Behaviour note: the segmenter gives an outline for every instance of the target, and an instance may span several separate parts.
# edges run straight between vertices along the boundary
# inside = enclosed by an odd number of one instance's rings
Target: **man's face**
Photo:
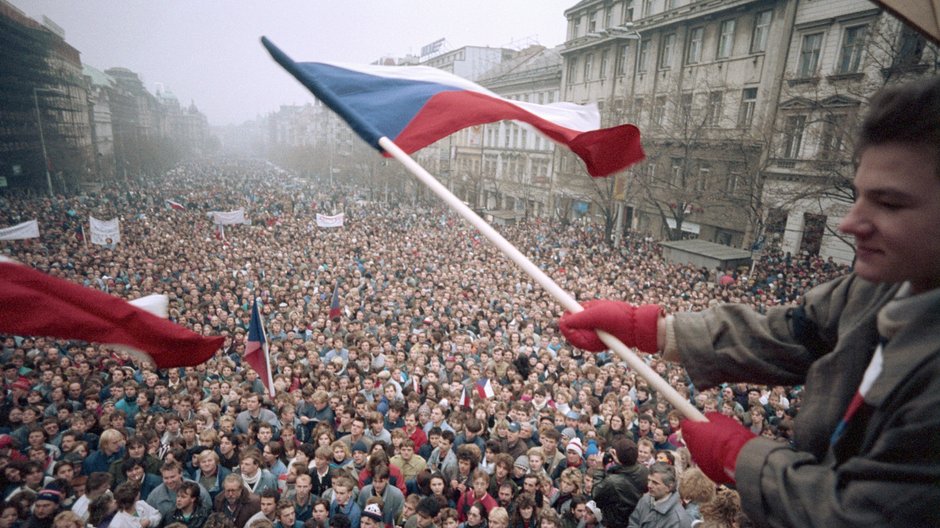
[[[239,499],[243,486],[236,482],[225,482],[223,486],[223,491],[226,501],[233,505]]]
[[[135,482],[140,482],[145,475],[145,471],[143,467],[139,465],[135,465],[126,471],[126,475],[129,480]]]
[[[854,181],[856,201],[839,226],[839,230],[855,238],[856,248],[854,271],[864,279],[875,282],[895,282],[910,281],[915,294],[940,286],[940,238],[937,234],[940,217],[940,177],[936,174],[940,158],[928,147],[915,147],[898,144],[870,146],[863,151]]]
[[[209,456],[205,456],[200,458],[199,462],[199,466],[202,473],[208,475],[214,474],[216,469],[217,465],[213,457]]]
[[[334,497],[337,503],[341,505],[345,505],[349,499],[351,494],[351,489],[345,486],[334,486]]]
[[[278,511],[278,517],[280,522],[282,526],[287,527],[293,527],[296,520],[296,512],[293,506],[283,508]]]
[[[257,473],[259,466],[258,462],[253,458],[249,457],[243,459],[240,463],[240,467],[242,474],[247,476],[252,477]]]
[[[310,477],[307,475],[302,475],[297,477],[297,479],[295,482],[295,487],[296,495],[302,498],[308,498],[312,489],[312,483]]]
[[[176,491],[182,483],[182,479],[181,472],[175,469],[171,469],[162,471],[161,473],[165,486],[172,491]]]
[[[273,431],[269,428],[260,428],[257,435],[258,441],[264,444],[269,442],[273,436]]]
[[[670,494],[670,488],[664,484],[661,475],[655,473],[651,473],[648,478],[648,487],[650,495],[654,500],[661,500]]]
[[[383,494],[389,482],[388,478],[374,478],[373,481],[373,487],[374,491],[378,494]]]
[[[192,496],[185,492],[181,492],[177,494],[176,501],[176,506],[179,510],[188,511],[193,505],[197,497]]]
[[[511,488],[507,486],[501,486],[498,492],[498,500],[501,505],[507,505],[511,503],[513,497]]]
[[[427,528],[433,524],[434,519],[430,515],[425,512],[418,512],[417,517],[417,524],[418,528]]]
[[[322,505],[315,505],[313,511],[313,518],[320,522],[324,522],[328,519],[329,515],[328,509]]]
[[[586,510],[586,505],[582,504],[579,504],[572,509],[575,518],[579,520],[583,518]]]
[[[46,519],[51,517],[55,514],[57,507],[56,503],[46,500],[38,500],[34,503],[33,510],[34,516],[40,519]]]
[[[264,515],[270,517],[275,513],[277,501],[274,497],[260,497],[260,508]]]

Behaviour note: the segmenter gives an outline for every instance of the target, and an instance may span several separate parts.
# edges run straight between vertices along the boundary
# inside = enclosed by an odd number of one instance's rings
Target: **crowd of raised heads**
[[[49,274],[127,299],[158,293],[169,295],[171,320],[200,334],[226,336],[217,356],[198,366],[157,371],[105,346],[29,336],[0,336],[4,399],[0,420],[1,528],[24,526],[207,526],[358,526],[553,528],[626,524],[603,516],[591,493],[612,463],[612,445],[624,438],[636,445],[636,464],[668,466],[688,509],[715,526],[731,526],[740,508],[735,491],[702,481],[684,447],[679,414],[616,356],[571,348],[556,329],[561,306],[464,222],[434,203],[400,195],[397,202],[374,201],[371,191],[304,180],[263,161],[216,160],[180,166],[164,175],[76,196],[0,195],[0,227],[37,219],[42,233],[38,239],[0,243],[1,253]],[[760,310],[797,301],[805,290],[848,271],[826,260],[765,250],[751,270],[714,270],[667,263],[653,237],[629,232],[616,244],[605,243],[602,227],[580,220],[534,219],[498,229],[579,301],[602,298],[663,305],[667,312],[698,311],[716,303],[744,303]],[[682,367],[644,355],[655,371],[702,410],[717,410],[739,420],[756,433],[787,443],[800,402],[800,387],[735,384],[705,389],[693,387]],[[252,301],[259,301],[271,357],[275,395],[270,398],[258,374],[243,362]],[[99,246],[85,241],[89,215],[101,219],[120,218],[121,242]],[[206,213],[241,208],[251,220],[247,225],[226,226],[222,240]],[[345,214],[342,228],[318,228],[316,214]],[[334,290],[339,300],[339,317],[329,317]],[[166,199],[184,205],[183,210],[166,207]]]

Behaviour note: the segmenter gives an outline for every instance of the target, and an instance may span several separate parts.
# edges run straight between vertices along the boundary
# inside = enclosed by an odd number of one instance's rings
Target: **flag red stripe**
[[[180,326],[135,307],[121,299],[102,292],[47,275],[22,264],[0,260],[0,333],[84,340],[91,342],[126,345],[147,353],[159,368],[195,366],[211,358],[224,342],[224,337],[203,337]]]

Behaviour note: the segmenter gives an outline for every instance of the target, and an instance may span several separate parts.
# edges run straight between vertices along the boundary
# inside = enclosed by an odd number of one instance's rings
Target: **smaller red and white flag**
[[[484,380],[479,381],[476,385],[477,391],[481,398],[486,399],[494,398],[495,394],[491,383],[488,378],[484,378]]]
[[[471,409],[473,408],[473,403],[465,387],[463,387],[460,398],[460,402],[463,407]]]
[[[250,321],[245,353],[244,357],[246,362],[258,373],[260,379],[267,390],[270,397],[275,397],[270,358],[266,335],[258,307],[257,298],[252,306]]]
[[[186,210],[186,207],[182,204],[178,202],[172,200],[166,199],[165,202],[167,206],[168,207],[174,210]]]

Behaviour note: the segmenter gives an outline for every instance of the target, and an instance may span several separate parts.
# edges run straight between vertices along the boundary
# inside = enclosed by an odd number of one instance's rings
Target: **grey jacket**
[[[673,492],[662,504],[654,504],[652,497],[648,493],[642,496],[629,518],[629,528],[691,528],[692,521],[680,503],[678,492]]]
[[[745,445],[736,462],[736,480],[745,513],[759,526],[840,527],[875,526],[940,526],[940,434],[940,289],[891,303],[900,285],[875,285],[852,274],[810,290],[800,307],[776,307],[763,316],[743,306],[723,305],[704,312],[676,314],[675,324],[676,341],[684,364],[697,388],[706,388],[724,381],[747,381],[766,384],[805,385],[802,408],[795,419],[793,445],[758,438]],[[884,369],[866,396],[867,410],[832,447],[829,440],[857,389],[878,343],[877,313],[891,302],[881,317],[895,330],[884,348]]]

